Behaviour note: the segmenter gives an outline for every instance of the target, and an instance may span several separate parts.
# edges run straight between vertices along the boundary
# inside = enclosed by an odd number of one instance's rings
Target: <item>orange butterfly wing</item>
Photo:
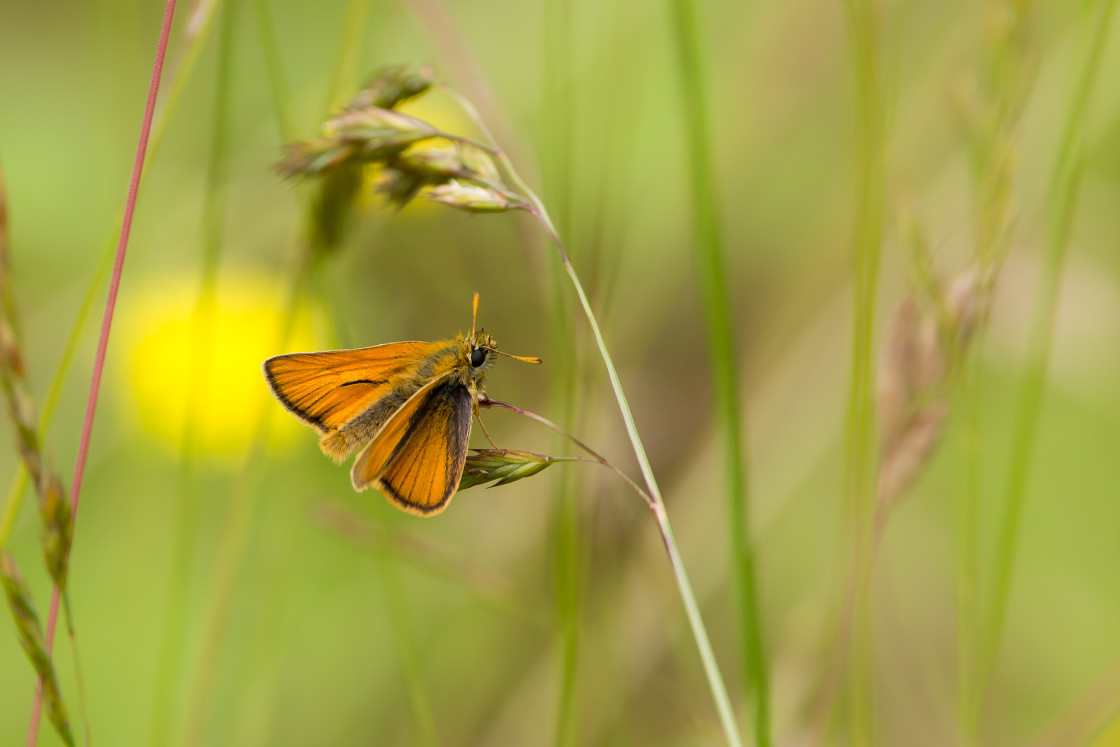
[[[424,342],[398,342],[364,348],[313,353],[299,353],[277,356],[264,361],[263,370],[269,385],[277,399],[295,416],[325,434],[336,429],[351,420],[393,390],[393,381],[433,350],[433,344]]]
[[[456,491],[465,465],[472,413],[471,395],[466,387],[456,382],[435,380],[417,392],[389,421],[375,439],[359,456],[352,471],[352,483],[359,491],[373,484],[402,510],[421,515],[431,515],[442,511]]]

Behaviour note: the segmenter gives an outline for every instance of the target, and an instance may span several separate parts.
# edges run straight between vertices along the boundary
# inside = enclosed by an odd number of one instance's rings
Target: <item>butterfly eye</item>
[[[477,368],[483,365],[487,355],[487,351],[485,349],[476,347],[471,350],[470,361],[472,367]]]

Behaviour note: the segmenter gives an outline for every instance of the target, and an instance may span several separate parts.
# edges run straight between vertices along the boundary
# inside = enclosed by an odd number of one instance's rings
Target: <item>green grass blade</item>
[[[187,634],[187,596],[176,592],[190,587],[190,569],[197,545],[198,509],[193,493],[198,404],[209,395],[213,329],[202,327],[201,320],[214,320],[218,266],[222,251],[226,212],[226,194],[231,162],[230,139],[233,67],[232,57],[237,23],[237,4],[229,1],[223,9],[218,53],[210,154],[207,165],[202,217],[201,277],[193,313],[194,320],[192,354],[189,359],[194,385],[190,388],[179,446],[179,465],[175,493],[175,529],[167,582],[164,587],[165,599],[149,740],[153,744],[167,744],[171,730],[172,704],[183,669]]]
[[[849,0],[848,12],[859,102],[859,134],[860,184],[857,226],[852,370],[848,405],[846,478],[847,506],[855,569],[852,579],[868,579],[855,589],[851,639],[852,663],[849,670],[851,717],[849,725],[852,745],[866,745],[874,741],[870,587],[872,493],[874,468],[873,331],[882,240],[885,185],[885,123],[880,85],[878,19],[873,2]]]
[[[1090,97],[1100,68],[1101,58],[1106,47],[1115,5],[1114,0],[1104,0],[1098,16],[1093,18],[1092,4],[1087,4],[1087,19],[1092,25],[1092,38],[1088,54],[1078,77],[1049,188],[1055,209],[1048,238],[1041,282],[1036,301],[1023,384],[1018,402],[1006,495],[995,560],[995,589],[983,643],[982,691],[991,680],[998,655],[1012,579],[1024,498],[1032,461],[1053,336],[1060,280],[1081,177],[1081,162],[1077,153]]]
[[[710,107],[707,98],[707,74],[700,46],[702,35],[698,27],[698,9],[692,0],[672,0],[677,51],[682,75],[683,111],[686,119],[696,239],[694,244],[700,269],[712,372],[715,386],[717,417],[721,426],[724,449],[727,514],[740,627],[739,634],[744,680],[752,696],[756,744],[771,744],[768,671],[755,578],[757,572],[749,533],[748,498],[748,471],[741,410],[736,345],[727,288],[726,248],[722,233],[714,154],[711,139]]]
[[[560,645],[560,660],[554,743],[555,747],[568,747],[577,743],[578,726],[576,700],[580,640],[582,590],[578,516],[575,491],[575,475],[566,470],[553,485],[551,522],[555,602]],[[566,233],[574,223],[574,203],[572,199],[573,169],[574,91],[572,47],[572,16],[574,9],[570,0],[551,0],[546,5],[544,85],[550,106],[546,132],[548,173],[548,191],[560,225]],[[576,385],[583,358],[572,349],[573,329],[570,297],[564,291],[564,277],[560,269],[550,265],[552,339],[560,352],[554,357],[559,363],[552,395],[558,406],[562,426],[573,431],[580,416]]]

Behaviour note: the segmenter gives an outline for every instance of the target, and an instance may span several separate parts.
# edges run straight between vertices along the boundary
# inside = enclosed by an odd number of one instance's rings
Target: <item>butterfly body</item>
[[[274,395],[289,411],[321,433],[320,447],[336,462],[361,449],[350,474],[355,490],[377,487],[394,504],[411,513],[429,515],[441,512],[457,489],[465,464],[472,417],[498,350],[494,338],[480,330],[476,335],[472,326],[472,334],[435,342],[407,341],[358,349],[281,355],[266,360],[262,368]]]

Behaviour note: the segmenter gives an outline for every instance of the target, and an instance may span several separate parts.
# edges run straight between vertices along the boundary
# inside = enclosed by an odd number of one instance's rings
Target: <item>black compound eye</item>
[[[487,350],[477,347],[472,349],[470,360],[471,366],[475,368],[482,366],[486,359],[487,355]]]

